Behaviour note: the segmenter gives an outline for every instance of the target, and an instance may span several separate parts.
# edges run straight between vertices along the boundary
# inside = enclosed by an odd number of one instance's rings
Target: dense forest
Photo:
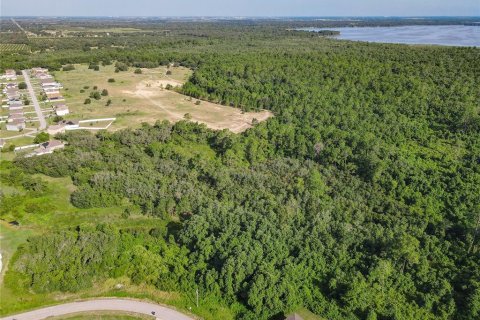
[[[71,177],[77,188],[71,195],[71,203],[80,208],[123,206],[125,218],[134,213],[157,216],[171,222],[165,230],[154,226],[149,230],[119,229],[111,225],[84,226],[30,239],[17,253],[11,268],[24,279],[22,285],[37,292],[74,291],[91,286],[93,280],[128,275],[134,282],[152,284],[162,290],[190,291],[197,287],[229,304],[239,303],[238,319],[266,319],[302,306],[328,319],[475,319],[480,317],[480,50],[471,48],[422,47],[343,42],[296,31],[222,24],[212,31],[207,27],[175,37],[150,35],[133,40],[124,48],[102,47],[92,51],[88,47],[113,39],[52,40],[53,51],[44,51],[36,41],[29,44],[39,54],[2,58],[1,68],[40,65],[55,69],[66,63],[120,61],[132,66],[147,67],[174,62],[195,70],[181,92],[194,97],[248,110],[270,109],[276,116],[239,135],[184,121],[173,124],[162,122],[117,132],[75,132],[57,136],[68,143],[66,150],[35,158],[17,158],[13,165],[26,174],[42,173],[54,177]],[[2,177],[4,181],[13,184],[22,182]]]

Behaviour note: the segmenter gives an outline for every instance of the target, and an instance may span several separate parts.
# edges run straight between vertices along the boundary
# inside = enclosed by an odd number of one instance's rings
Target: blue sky
[[[1,16],[440,16],[480,16],[480,0],[322,0],[11,0],[10,0],[1,0]]]

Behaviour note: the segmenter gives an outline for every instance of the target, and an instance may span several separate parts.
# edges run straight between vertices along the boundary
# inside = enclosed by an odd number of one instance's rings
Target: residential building
[[[17,79],[16,75],[16,71],[12,69],[8,69],[6,70],[5,71],[4,78],[7,80],[15,80]]]
[[[6,125],[6,129],[9,131],[20,131],[24,129],[25,129],[26,125],[24,121],[20,119],[15,119],[11,122],[7,122]]]
[[[64,104],[56,104],[54,108],[57,116],[63,116],[69,114],[69,107]]]
[[[40,155],[53,153],[54,151],[59,149],[63,149],[65,146],[63,142],[59,140],[51,140],[40,145],[39,148],[35,149],[32,155]]]
[[[79,127],[79,121],[77,120],[64,120],[58,123],[64,125],[66,130],[71,130],[78,129]]]

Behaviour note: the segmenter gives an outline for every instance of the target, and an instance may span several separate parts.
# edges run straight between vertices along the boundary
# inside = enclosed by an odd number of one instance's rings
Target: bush
[[[113,78],[109,78],[108,81],[110,83],[114,83],[115,81],[115,79]]]
[[[84,93],[86,91],[82,89],[81,88],[80,93]]]
[[[172,75],[172,71],[170,70],[169,69],[166,73],[166,75]]]
[[[103,89],[101,93],[102,96],[108,96],[109,92],[108,94],[108,90],[104,89]]]
[[[21,82],[18,84],[18,88],[21,89],[25,89],[27,88],[27,84],[25,82]]]
[[[23,104],[26,106],[30,105],[30,100],[27,98],[26,97],[23,101]]]
[[[60,116],[58,116],[58,115],[54,117],[53,120],[54,123],[57,123],[64,120],[64,118]]]
[[[116,73],[118,69],[119,72],[120,71],[128,71],[128,65],[122,62],[117,62],[115,65],[116,68]]]
[[[90,104],[91,103],[91,99],[90,98],[86,98],[88,99],[85,99],[84,104]]]
[[[137,74],[142,74],[142,70],[140,68],[136,68],[138,69],[135,69],[134,73]]]
[[[92,91],[90,94],[90,98],[94,98],[95,100],[99,100],[101,99],[101,95],[100,92],[96,91]]]
[[[201,103],[200,99],[199,101],[198,99],[195,103],[195,105],[200,105]]]
[[[93,85],[93,90],[97,90],[98,88],[99,87],[95,85],[94,87]]]
[[[109,99],[106,104],[106,106],[110,106],[112,102],[112,101],[113,100]]]
[[[40,132],[42,133],[37,134],[35,138],[34,139],[34,143],[37,144],[43,143],[48,141],[50,140],[50,136],[49,134],[45,132]]]

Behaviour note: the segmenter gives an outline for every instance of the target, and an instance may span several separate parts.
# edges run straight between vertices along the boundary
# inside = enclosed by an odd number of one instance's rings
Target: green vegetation
[[[64,151],[33,158],[19,158],[5,166],[1,181],[13,191],[2,196],[1,218],[44,227],[53,221],[58,224],[31,238],[19,248],[5,276],[5,290],[11,290],[8,302],[22,296],[37,297],[62,292],[79,295],[113,279],[128,279],[132,284],[180,294],[176,302],[185,309],[198,287],[201,305],[191,311],[210,319],[266,319],[301,309],[308,318],[313,313],[325,319],[474,319],[480,317],[480,118],[479,114],[480,52],[474,48],[419,47],[343,42],[259,22],[254,28],[248,24],[200,24],[198,28],[171,25],[176,38],[146,33],[145,37],[122,35],[122,49],[113,37],[83,41],[53,40],[50,45],[65,54],[39,53],[33,62],[58,69],[66,63],[114,61],[117,73],[132,68],[154,68],[174,62],[195,71],[180,91],[203,102],[198,109],[211,102],[247,110],[270,109],[276,116],[238,135],[225,130],[213,131],[193,122],[143,124],[141,128],[95,134],[78,131],[58,136],[69,143]],[[55,183],[74,181],[69,190],[62,188],[62,202],[56,202],[47,178]],[[20,56],[0,62],[17,69],[32,62]],[[143,217],[142,223],[134,225],[132,217]],[[82,50],[98,45],[99,50]]]
[[[21,89],[25,89],[27,88],[27,84],[25,82],[21,82],[18,84],[18,88]]]
[[[49,134],[45,132],[40,132],[42,133],[37,134],[35,138],[34,139],[34,143],[38,144],[46,142],[50,140],[50,136]]]

